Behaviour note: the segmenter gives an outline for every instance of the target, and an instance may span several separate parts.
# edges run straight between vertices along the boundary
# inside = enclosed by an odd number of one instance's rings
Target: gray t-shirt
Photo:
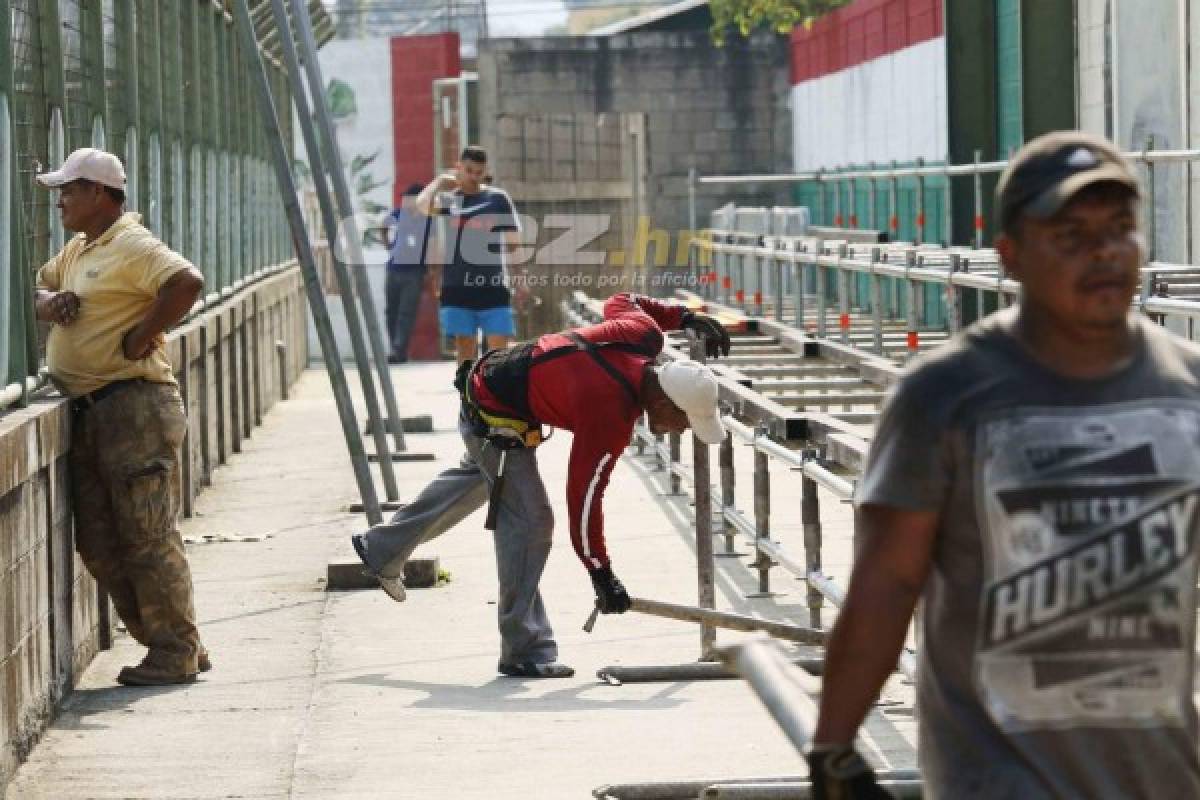
[[[941,512],[931,571],[920,608],[918,702],[921,765],[931,798],[1107,798],[1200,797],[1196,707],[1193,698],[1197,534],[1200,529],[1200,349],[1138,317],[1136,357],[1121,372],[1099,380],[1066,379],[1035,362],[1011,335],[1015,308],[993,315],[920,362],[902,379],[881,418],[855,502]]]

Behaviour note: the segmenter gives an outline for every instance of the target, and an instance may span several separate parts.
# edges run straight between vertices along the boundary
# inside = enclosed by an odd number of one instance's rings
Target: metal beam
[[[312,248],[308,237],[287,151],[284,144],[265,68],[262,63],[255,40],[246,0],[234,2],[236,34],[257,94],[257,104],[264,126],[280,193],[302,274],[321,349],[329,376],[356,480],[366,511],[369,523],[375,525],[383,520],[365,451],[358,429],[352,400],[337,348]]]
[[[339,227],[314,126],[294,41],[291,35],[281,35],[282,54],[310,166],[327,240],[334,249],[332,263],[340,292],[354,356],[368,413],[368,419],[383,477],[387,501],[396,502],[399,498],[384,422],[381,416],[372,368],[364,339],[361,319],[353,285],[345,263],[338,255],[336,245]],[[289,22],[283,0],[269,0],[280,31],[290,32]]]
[[[340,217],[345,227],[344,236],[354,269],[353,273],[377,367],[387,409],[388,425],[394,435],[396,449],[402,452],[406,450],[400,415],[396,402],[394,388],[373,294],[365,273],[365,261],[361,248],[361,238],[355,215],[355,210],[345,177],[345,169],[324,91],[324,82],[316,54],[317,45],[314,39],[310,17],[304,6],[304,0],[291,0],[298,26],[303,58],[308,77],[308,83],[321,133],[321,144],[329,162],[327,166],[331,176]]]

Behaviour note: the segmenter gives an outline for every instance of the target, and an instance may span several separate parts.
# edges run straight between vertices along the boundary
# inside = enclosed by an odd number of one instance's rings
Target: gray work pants
[[[521,449],[508,452],[494,538],[499,588],[498,623],[502,641],[501,661],[508,663],[548,663],[557,660],[557,647],[538,587],[550,551],[554,516],[537,466],[535,449]],[[459,465],[443,471],[409,504],[396,513],[389,521],[373,527],[365,534],[371,566],[384,576],[401,576],[404,564],[418,546],[440,535],[486,504],[490,489],[499,468],[500,451],[473,433],[462,415],[458,425],[468,454]]]

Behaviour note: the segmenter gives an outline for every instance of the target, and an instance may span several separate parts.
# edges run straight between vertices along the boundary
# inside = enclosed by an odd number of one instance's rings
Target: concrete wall
[[[111,633],[109,608],[74,551],[66,456],[69,442],[69,412],[61,396],[37,398],[29,407],[0,414],[0,780],[0,792],[61,701],[66,697],[99,648],[107,647]],[[185,443],[184,510],[190,516],[193,498],[210,482],[213,470],[235,452],[267,410],[280,399],[282,382],[294,383],[306,361],[303,282],[293,266],[264,279],[171,334],[167,347],[189,411],[189,434]],[[274,342],[286,343],[282,376]]]
[[[789,107],[789,45],[786,37],[769,35],[732,39],[723,47],[717,48],[706,33],[633,33],[607,37],[571,37],[535,39],[496,39],[482,43],[479,58],[481,128],[485,145],[495,146],[500,116],[576,112],[621,112],[646,114],[646,208],[656,226],[677,230],[687,226],[687,172],[693,166],[703,174],[734,174],[780,172],[791,169],[791,117]],[[697,218],[704,220],[712,210],[735,198],[743,205],[772,205],[787,192],[755,186],[735,197],[730,190],[702,188]],[[494,170],[499,184],[512,177],[502,162]]]

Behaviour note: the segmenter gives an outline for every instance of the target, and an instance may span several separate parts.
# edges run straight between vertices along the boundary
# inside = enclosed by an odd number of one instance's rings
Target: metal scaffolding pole
[[[292,0],[293,17],[299,33],[301,51],[311,93],[312,103],[321,132],[321,143],[327,158],[327,167],[332,179],[337,206],[345,229],[345,241],[352,264],[356,288],[374,355],[388,416],[388,426],[393,433],[396,452],[405,452],[406,447],[392,379],[373,297],[365,273],[365,261],[361,248],[361,239],[332,120],[323,90],[324,82],[316,54],[317,48],[309,16],[303,0]],[[379,456],[381,462],[387,455],[381,450]]]
[[[337,256],[336,247],[339,231],[336,214],[325,173],[295,45],[283,0],[271,0],[271,7],[275,17],[286,72],[296,106],[297,117],[310,163],[310,168],[327,240],[334,249],[332,262],[339,290],[343,298],[343,306],[368,415],[368,423],[374,440],[388,502],[397,502],[399,498],[384,422],[381,416],[371,362],[367,350],[354,289],[346,264]]]
[[[354,409],[344,370],[341,363],[317,270],[315,258],[307,233],[267,75],[258,50],[246,0],[232,3],[239,45],[244,55],[257,95],[257,104],[263,123],[280,193],[302,274],[320,345],[330,380],[356,480],[370,524],[382,523],[382,515],[362,440],[358,432]]]

